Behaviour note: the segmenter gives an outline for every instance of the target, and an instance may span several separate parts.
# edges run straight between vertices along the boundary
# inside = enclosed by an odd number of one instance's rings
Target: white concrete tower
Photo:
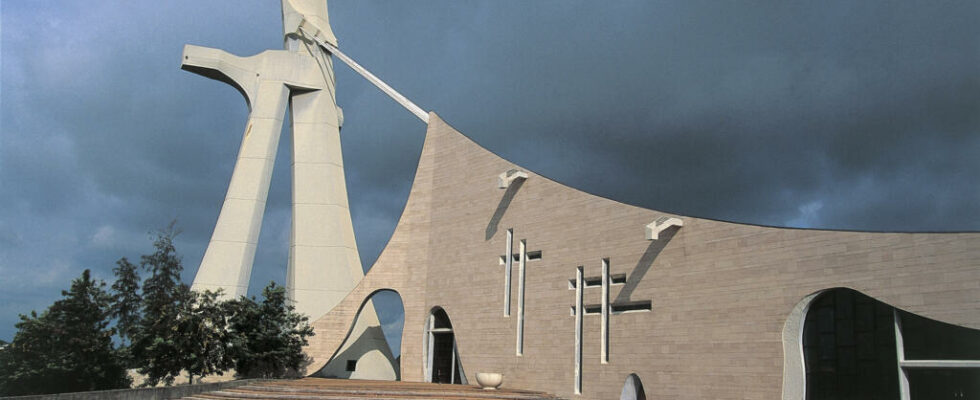
[[[293,180],[292,226],[287,277],[287,288],[299,311],[311,315],[321,315],[329,311],[345,297],[364,276],[357,248],[349,209],[340,136],[343,118],[341,109],[336,104],[333,59],[317,42],[338,46],[330,25],[325,0],[282,0],[285,47],[290,51],[309,56],[318,61],[325,83],[324,90],[292,93],[290,105],[292,116],[293,144],[292,176]],[[383,335],[373,302],[369,302],[358,317],[348,342],[337,354],[354,354],[357,361],[353,371],[349,371],[346,359],[331,360],[320,375],[369,379],[396,379],[397,374],[392,367],[394,360]]]
[[[293,135],[292,164],[292,226],[287,277],[290,296],[295,302],[298,310],[312,316],[323,315],[344,298],[363,276],[348,205],[340,137],[341,113],[336,104],[332,58],[300,31],[298,27],[316,24],[318,33],[309,32],[335,44],[336,40],[328,25],[326,3],[322,0],[282,0],[285,44],[287,50],[316,60],[323,74],[324,90],[294,92],[290,99]]]
[[[187,45],[181,68],[231,84],[243,93],[250,107],[250,113],[229,188],[208,247],[192,286],[196,290],[224,288],[226,297],[237,297],[246,293],[262,220],[282,124],[288,102],[291,114],[293,137],[292,162],[292,225],[287,274],[287,290],[296,310],[316,320],[340,302],[364,276],[349,212],[340,139],[341,112],[336,103],[332,58],[317,43],[337,44],[329,25],[325,0],[282,0],[282,8],[285,50],[264,52],[251,57],[238,57],[219,50]],[[334,360],[321,371],[322,375],[369,379],[396,379],[394,360],[382,333],[373,304],[367,304],[356,322],[347,345],[342,353],[356,360],[356,368],[349,372],[347,360]]]

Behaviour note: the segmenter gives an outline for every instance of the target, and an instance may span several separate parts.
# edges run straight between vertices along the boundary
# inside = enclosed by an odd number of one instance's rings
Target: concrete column
[[[222,51],[194,46],[185,46],[183,68],[233,85],[244,94],[251,110],[229,186],[210,241],[192,286],[195,291],[223,289],[225,298],[235,298],[246,293],[266,203],[271,176],[290,90],[280,80],[263,78],[265,55],[246,58],[236,57]]]
[[[296,36],[287,36],[286,49],[316,60],[323,89],[310,91],[294,91],[290,100],[293,137],[292,160],[292,222],[287,273],[287,291],[297,311],[308,315],[313,322],[338,305],[364,276],[349,210],[340,133],[342,115],[334,97],[334,80],[332,59],[318,47],[305,44]],[[316,373],[320,376],[357,379],[395,380],[398,376],[392,355],[382,332],[373,302],[369,299],[354,323],[349,338],[342,346],[336,357]],[[347,356],[357,358],[355,371],[346,371]]]
[[[338,110],[331,92],[327,90],[293,93],[291,100],[293,141],[292,158],[292,225],[287,274],[287,289],[297,311],[307,315],[314,321],[335,307],[364,278],[349,211],[341,146]],[[394,359],[380,328],[380,323],[372,301],[368,300],[355,322],[349,339],[339,351],[338,355],[356,354],[357,365],[355,371],[346,371],[346,358],[333,360],[318,372],[320,376],[357,379],[396,380],[399,373],[394,369]]]
[[[293,140],[292,187],[292,229],[288,273],[290,294],[299,312],[309,315],[314,320],[327,312],[344,298],[363,276],[362,267],[357,248],[349,210],[341,148],[338,112],[331,93],[321,90],[294,94],[291,99]]]

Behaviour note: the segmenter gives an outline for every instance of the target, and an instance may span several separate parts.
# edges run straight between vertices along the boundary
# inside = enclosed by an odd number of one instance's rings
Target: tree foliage
[[[241,378],[280,378],[299,373],[308,362],[301,348],[307,344],[306,338],[315,334],[307,322],[308,318],[294,311],[294,307],[288,303],[285,288],[271,282],[263,291],[263,299],[261,303],[257,303],[254,298],[241,297],[230,305],[232,311],[230,329],[234,341],[233,356],[235,363],[236,375]]]
[[[187,372],[190,384],[196,378],[225,372],[234,366],[238,377],[280,378],[301,373],[307,361],[302,349],[313,332],[305,316],[296,313],[287,298],[285,289],[272,282],[264,289],[262,302],[243,296],[238,300],[222,301],[222,291],[196,293],[181,281],[182,263],[173,243],[178,232],[173,224],[159,232],[153,244],[155,252],[141,257],[140,265],[147,275],[140,292],[140,268],[122,257],[113,270],[116,278],[111,294],[106,291],[104,282],[92,280],[88,270],[72,282],[70,290],[61,292],[65,296],[40,315],[32,311],[29,317],[22,315],[12,344],[0,341],[0,395],[38,394],[123,388],[131,384],[125,367],[134,365],[145,378],[143,386],[171,385],[182,371]],[[114,348],[112,337],[118,332],[121,348]],[[116,328],[109,328],[114,319]]]
[[[186,307],[184,303],[192,297],[189,287],[179,280],[183,267],[174,245],[174,239],[179,232],[174,229],[172,223],[167,229],[159,232],[154,243],[155,252],[141,257],[141,265],[149,274],[143,285],[141,308],[142,315],[131,348],[132,354],[136,361],[140,373],[146,376],[144,386],[154,386],[161,382],[169,386],[179,374],[183,366],[180,354],[182,339],[178,324],[182,310]]]
[[[181,357],[181,363],[183,368],[188,374],[189,383],[193,383],[194,376],[202,377],[215,374],[220,375],[234,365],[229,349],[231,342],[231,335],[227,328],[227,302],[220,301],[221,290],[216,292],[208,291],[201,293],[190,291],[186,293],[190,296],[181,302],[183,306],[180,318],[177,322],[178,330],[180,339],[177,344]]]
[[[69,291],[62,291],[63,299],[58,300],[40,315],[32,311],[29,316],[21,315],[13,342],[0,351],[0,392],[7,395],[30,394],[43,394],[129,387],[130,383],[126,370],[112,342],[113,330],[109,328],[110,296],[105,290],[105,282],[92,280],[89,270],[85,270],[80,278],[72,281]]]
[[[112,317],[116,319],[116,330],[124,346],[130,343],[138,330],[140,319],[140,305],[141,299],[139,293],[140,280],[137,266],[130,262],[124,257],[117,261],[117,265],[113,270],[116,280],[111,287],[112,291]]]

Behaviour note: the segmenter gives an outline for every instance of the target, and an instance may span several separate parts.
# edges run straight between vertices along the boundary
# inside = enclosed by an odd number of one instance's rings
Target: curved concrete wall
[[[779,398],[783,387],[783,326],[797,304],[810,294],[826,288],[849,287],[904,310],[957,325],[980,329],[980,233],[878,233],[772,228],[679,216],[619,203],[570,188],[528,171],[528,179],[502,191],[496,184],[499,173],[520,167],[487,151],[432,114],[411,195],[394,234],[371,271],[339,305],[313,325],[317,332],[307,351],[320,366],[338,349],[364,299],[379,288],[392,288],[400,293],[406,313],[402,345],[402,379],[422,381],[422,334],[427,310],[441,305],[452,318],[463,366],[471,382],[477,372],[504,372],[504,386],[547,391],[568,398],[619,398],[625,377],[636,372],[650,398]],[[652,310],[610,315],[608,364],[600,361],[600,315],[584,315],[583,332],[582,396],[574,395],[575,318],[569,315],[576,293],[568,288],[578,266],[584,266],[585,277],[599,276],[602,258],[608,258],[611,275],[626,274],[626,284],[610,286],[611,302],[651,300]],[[508,229],[514,229],[514,251],[522,238],[529,251],[541,250],[542,258],[526,262],[523,356],[516,356],[518,269],[514,262],[511,317],[504,317],[504,267],[500,264]],[[665,215],[681,218],[684,226],[661,233],[659,240],[645,241],[643,226]],[[600,304],[600,288],[587,288],[584,304]]]

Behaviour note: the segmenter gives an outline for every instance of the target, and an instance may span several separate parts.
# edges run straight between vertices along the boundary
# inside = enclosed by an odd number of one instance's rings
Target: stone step
[[[454,385],[436,385],[430,388],[411,387],[402,389],[370,387],[351,388],[327,387],[311,385],[295,386],[273,385],[249,385],[235,389],[256,392],[273,392],[284,393],[362,395],[369,394],[383,396],[422,397],[436,395],[462,397],[478,399],[523,400],[536,400],[544,398],[542,393],[505,391],[486,391],[472,386]]]
[[[458,400],[483,400],[488,399],[485,397],[459,396],[436,393],[418,395],[414,395],[367,393],[349,394],[341,393],[320,393],[316,394],[300,393],[293,393],[283,394],[263,392],[233,391],[217,391],[186,398],[193,399],[203,400],[230,399],[258,399],[281,400],[328,400],[351,399],[394,400],[429,399]],[[543,397],[541,399],[547,399]]]
[[[296,380],[278,380],[254,383],[243,386],[213,391],[184,397],[193,400],[240,399],[298,400],[370,399],[387,400],[408,400],[435,399],[458,400],[553,400],[558,398],[544,393],[522,390],[506,389],[487,391],[474,386],[424,383],[329,379],[319,378],[305,378]]]

